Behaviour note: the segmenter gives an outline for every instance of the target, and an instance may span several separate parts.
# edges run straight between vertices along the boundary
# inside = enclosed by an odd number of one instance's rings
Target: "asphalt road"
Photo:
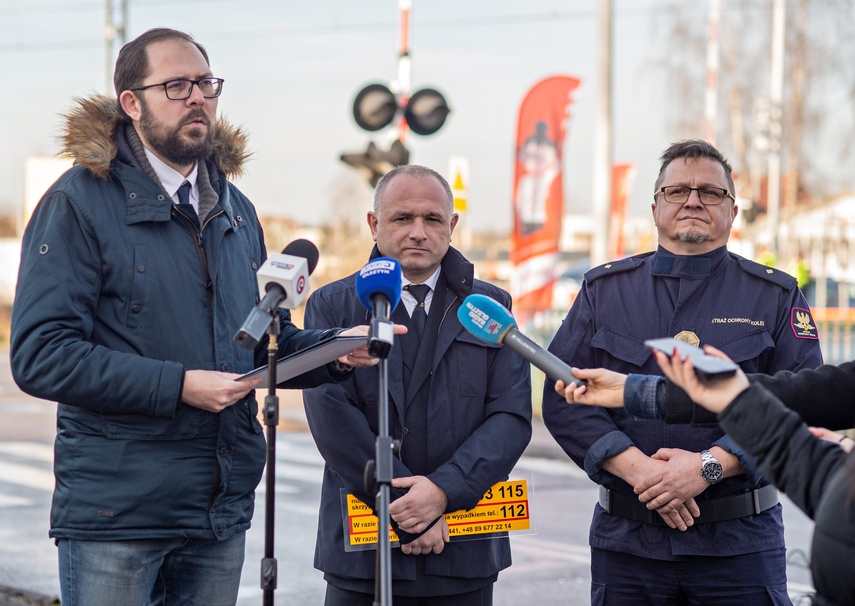
[[[7,353],[0,351],[0,606],[15,606],[57,604],[58,587],[55,547],[47,535],[50,498],[53,482],[51,467],[55,405],[21,394],[10,378]],[[495,606],[517,606],[524,604],[579,606],[589,604],[589,554],[587,544],[588,524],[597,496],[596,487],[561,452],[541,424],[536,421],[533,441],[513,474],[529,480],[533,529],[512,537],[513,565],[501,573],[495,591]],[[321,604],[325,585],[320,572],[312,567],[322,461],[307,430],[298,393],[281,392],[283,427],[278,431],[274,547],[279,572],[275,600],[276,605]],[[791,594],[794,598],[810,590],[809,575],[804,566],[813,524],[789,502],[784,502],[790,565],[788,571]],[[260,563],[264,553],[264,480],[258,490],[255,522],[248,534],[247,553],[238,606],[261,605]]]

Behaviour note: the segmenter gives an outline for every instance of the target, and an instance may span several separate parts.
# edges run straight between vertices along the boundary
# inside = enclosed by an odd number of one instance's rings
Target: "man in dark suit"
[[[509,538],[450,542],[444,513],[474,507],[492,485],[507,478],[531,437],[531,401],[529,364],[510,350],[482,342],[463,330],[456,313],[464,298],[473,293],[488,295],[510,308],[511,298],[505,291],[474,278],[474,266],[449,244],[458,219],[448,183],[432,169],[409,165],[393,169],[377,185],[374,207],[367,217],[376,245],[370,257],[387,256],[400,261],[405,291],[391,319],[410,328],[408,333],[398,337],[389,357],[390,434],[402,444],[394,460],[390,516],[402,547],[392,550],[393,593],[395,605],[489,605],[499,571],[511,565]],[[379,379],[377,369],[356,369],[352,379],[339,385],[304,391],[304,402],[311,430],[325,463],[315,562],[327,581],[327,606],[373,604],[375,551],[346,551],[342,494],[353,494],[369,505],[375,502],[362,483],[366,461],[374,459],[378,422]],[[355,274],[317,290],[309,300],[306,313],[306,327],[362,325],[369,316],[356,297]]]

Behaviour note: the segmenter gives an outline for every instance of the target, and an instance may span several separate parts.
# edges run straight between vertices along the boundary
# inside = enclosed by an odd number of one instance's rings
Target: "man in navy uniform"
[[[750,458],[714,425],[704,426],[636,420],[619,411],[567,405],[549,380],[544,390],[543,413],[546,426],[568,455],[600,486],[600,502],[595,507],[590,533],[593,605],[664,604],[744,605],[789,604],[781,507],[775,489],[757,475]],[[605,264],[587,272],[582,289],[548,349],[571,366],[587,368],[603,367],[625,373],[662,374],[644,340],[672,336],[696,346],[710,344],[724,351],[747,372],[764,373],[815,367],[822,363],[817,332],[807,304],[793,277],[728,252],[726,245],[737,210],[730,164],[716,148],[701,139],[676,142],[664,152],[651,207],[660,245],[656,251]],[[642,487],[653,487],[645,496],[666,504],[650,511],[633,490]]]

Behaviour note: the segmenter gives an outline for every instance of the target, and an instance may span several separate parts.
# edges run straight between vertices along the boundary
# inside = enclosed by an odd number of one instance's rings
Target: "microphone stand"
[[[263,413],[267,432],[266,457],[265,528],[265,540],[264,557],[261,562],[261,587],[263,591],[263,606],[274,606],[274,592],[277,586],[278,564],[274,554],[275,485],[276,449],[276,430],[279,420],[279,400],[276,394],[276,367],[278,351],[277,339],[280,329],[278,313],[274,311],[268,330],[269,339],[268,348],[268,394],[265,398]]]
[[[380,358],[378,365],[379,376],[378,425],[378,433],[375,443],[375,460],[367,462],[365,473],[366,492],[376,490],[375,505],[378,512],[378,539],[375,580],[375,593],[374,606],[391,606],[392,586],[391,559],[391,545],[388,528],[389,524],[390,491],[393,472],[394,443],[390,435],[389,422],[388,381],[388,355],[393,342],[393,326],[389,318],[389,302],[380,297],[374,297],[374,308],[369,330],[368,347],[369,353]]]

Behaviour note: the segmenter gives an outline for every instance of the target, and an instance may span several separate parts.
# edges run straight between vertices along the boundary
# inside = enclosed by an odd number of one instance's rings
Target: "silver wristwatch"
[[[723,468],[720,462],[707,450],[703,450],[700,454],[702,459],[701,474],[704,479],[711,484],[717,483],[722,479],[723,473]]]

